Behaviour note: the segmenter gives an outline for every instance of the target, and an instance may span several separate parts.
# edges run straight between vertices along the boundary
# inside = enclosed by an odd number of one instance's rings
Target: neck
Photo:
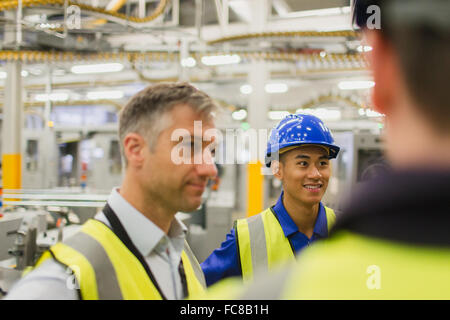
[[[139,181],[138,179],[134,179],[130,174],[126,174],[119,191],[122,197],[142,214],[167,234],[169,230],[176,213],[163,206],[158,199],[154,199],[151,195],[145,193],[137,181]]]
[[[285,192],[282,199],[284,207],[300,231],[310,238],[312,237],[318,213],[319,209],[319,203],[313,204],[306,204],[298,201]]]

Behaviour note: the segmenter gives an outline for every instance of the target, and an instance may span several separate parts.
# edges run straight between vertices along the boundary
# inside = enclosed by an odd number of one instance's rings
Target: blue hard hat
[[[272,158],[271,160],[273,154],[278,153],[284,149],[290,147],[304,145],[319,145],[327,147],[329,151],[329,159],[336,158],[340,149],[334,142],[331,132],[318,117],[307,114],[290,114],[280,121],[280,122],[276,127],[272,129],[269,139],[266,154],[266,164],[269,168]]]

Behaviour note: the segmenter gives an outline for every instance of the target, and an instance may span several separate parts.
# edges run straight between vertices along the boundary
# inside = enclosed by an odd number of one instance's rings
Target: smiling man
[[[233,228],[221,246],[217,249],[201,264],[208,286],[224,278],[232,276],[242,276],[245,281],[251,280],[256,269],[269,270],[282,262],[292,260],[299,251],[317,239],[326,238],[335,220],[335,214],[333,210],[324,206],[321,202],[322,198],[326,191],[331,173],[330,159],[336,158],[340,148],[335,145],[330,131],[319,118],[311,115],[296,114],[287,116],[272,130],[268,145],[266,156],[266,165],[271,167],[275,177],[282,182],[283,190],[276,204],[257,215],[246,219],[237,220]]]
[[[113,189],[104,209],[84,224],[80,232],[68,239],[51,247],[39,260],[35,269],[18,282],[6,299],[181,299],[191,294],[199,294],[205,287],[204,279],[200,266],[185,240],[186,227],[175,215],[178,211],[191,212],[200,206],[205,188],[209,179],[218,175],[212,157],[211,138],[203,135],[214,127],[212,112],[217,106],[209,96],[186,83],[170,83],[151,86],[136,94],[120,112],[119,133],[125,165],[125,175],[121,187]],[[176,163],[173,158],[173,151],[180,142],[172,138],[175,130],[181,130],[188,135],[182,139],[189,141],[189,148],[196,140],[201,142],[183,163]],[[201,121],[204,131],[196,133],[194,123]],[[192,161],[197,155],[201,153],[201,161]]]

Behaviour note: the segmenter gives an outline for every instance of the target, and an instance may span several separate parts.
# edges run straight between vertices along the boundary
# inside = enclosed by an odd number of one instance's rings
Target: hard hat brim
[[[340,151],[340,147],[328,143],[308,142],[295,142],[290,145],[286,146],[283,147],[283,148],[275,150],[272,152],[266,154],[266,167],[270,167],[272,159],[271,158],[272,153],[277,153],[278,151],[278,155],[280,155],[284,153],[293,149],[304,146],[317,146],[324,147],[328,152],[328,159],[335,159]]]

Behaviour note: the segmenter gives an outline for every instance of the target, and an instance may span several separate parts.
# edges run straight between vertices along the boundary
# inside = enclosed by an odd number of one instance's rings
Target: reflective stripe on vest
[[[265,271],[273,269],[278,263],[296,259],[293,250],[287,237],[286,237],[278,220],[271,208],[269,208],[257,215],[246,219],[240,219],[236,221],[235,230],[243,279],[247,281],[251,280],[256,269],[261,269]],[[328,231],[330,231],[336,220],[334,211],[328,207],[324,207],[326,212]]]
[[[88,220],[79,232],[63,243],[58,243],[50,248],[51,254],[48,252],[42,256],[37,266],[47,259],[53,257],[59,262],[67,266],[73,271],[80,286],[81,298],[86,300],[107,299],[111,300],[118,299],[142,299],[157,300],[163,298],[156,287],[152,282],[139,260],[134,256],[117,236],[104,224],[96,220]],[[205,289],[205,281],[199,265],[186,242],[185,247],[181,255],[181,260],[183,264],[189,294],[198,294]]]

